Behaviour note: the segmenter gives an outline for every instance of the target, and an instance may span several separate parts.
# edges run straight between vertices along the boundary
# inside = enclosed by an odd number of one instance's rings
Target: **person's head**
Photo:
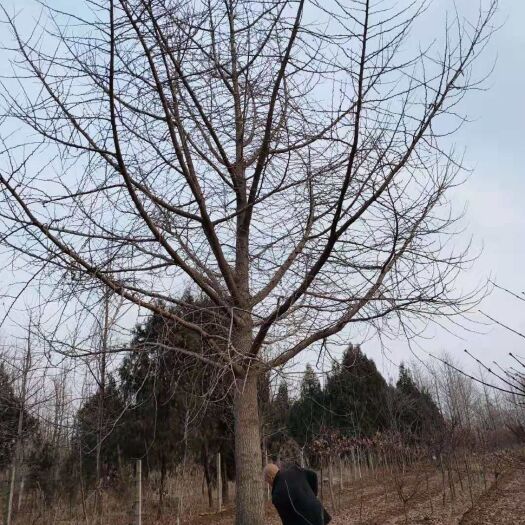
[[[265,481],[271,486],[273,486],[274,479],[277,474],[279,470],[278,466],[272,463],[268,463],[264,468],[263,472]]]

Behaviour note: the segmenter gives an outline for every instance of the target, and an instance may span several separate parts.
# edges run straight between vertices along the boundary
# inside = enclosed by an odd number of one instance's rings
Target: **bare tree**
[[[20,328],[24,329],[25,335],[19,339],[13,337],[9,343],[0,345],[0,369],[2,377],[2,391],[0,405],[2,414],[0,425],[2,458],[4,464],[9,463],[9,478],[6,495],[6,523],[16,522],[16,514],[20,509],[25,485],[29,472],[29,459],[33,452],[43,430],[40,424],[39,415],[49,405],[50,397],[45,390],[43,376],[48,371],[35,343],[34,321],[30,311],[18,312]],[[27,325],[20,321],[27,316]]]
[[[111,331],[118,317],[121,304],[111,305],[111,294],[110,290],[104,290],[102,300],[102,309],[96,316],[92,335],[95,340],[95,347],[94,356],[88,356],[87,365],[96,383],[98,394],[96,452],[96,482],[95,503],[97,524],[101,522],[102,516],[102,477],[108,473],[103,471],[102,464],[102,445],[108,434],[108,426],[105,403],[106,399],[106,392],[110,363]]]
[[[525,398],[525,356],[510,352],[509,355],[512,359],[512,366],[504,368],[494,361],[489,365],[483,363],[469,352],[467,352],[470,356],[475,359],[484,371],[488,373],[491,380],[495,380],[501,388],[511,395],[519,399]],[[525,333],[494,317],[482,311],[481,313],[492,322],[503,328],[521,339],[525,339]],[[525,292],[517,293],[493,282],[494,287],[500,291],[504,292],[510,298],[517,301],[522,307],[525,302]]]
[[[22,445],[24,425],[24,414],[26,410],[27,383],[29,374],[31,367],[31,342],[30,335],[31,327],[29,325],[27,343],[27,347],[22,367],[20,404],[18,416],[17,432],[16,436],[15,449],[12,462],[10,476],[10,484],[8,500],[7,516],[6,521],[7,525],[11,525],[13,512],[13,500],[17,470],[20,466],[22,450]]]
[[[505,367],[495,359],[490,362],[478,358],[470,349],[465,349],[465,353],[479,366],[479,374],[468,373],[456,363],[447,355],[437,358],[441,363],[458,377],[462,377],[482,385],[484,389],[488,388],[502,393],[508,396],[517,404],[523,404],[522,400],[525,396],[525,357],[517,353],[509,352],[508,355],[511,359],[512,364]],[[525,333],[503,321],[496,316],[480,311],[482,315],[492,323],[499,326],[510,333],[525,340]],[[493,282],[493,286],[515,300],[525,303],[525,292],[517,293]]]
[[[467,248],[453,249],[448,242],[457,222],[445,197],[458,182],[462,159],[446,147],[449,136],[463,120],[457,108],[466,92],[479,86],[470,67],[491,34],[496,0],[471,23],[458,16],[444,26],[443,37],[421,48],[409,35],[428,5],[424,0],[393,6],[384,1],[226,0],[113,0],[103,3],[87,0],[73,14],[47,7],[47,23],[26,36],[13,15],[4,10],[4,18],[11,31],[13,78],[2,83],[5,116],[0,181],[1,238],[27,270],[35,268],[29,278],[52,305],[67,297],[84,298],[101,285],[123,299],[191,329],[216,350],[215,354],[194,357],[230,373],[235,386],[237,524],[263,524],[263,499],[256,378],[355,323],[413,334],[422,318],[462,313],[478,296],[454,294],[453,281],[468,259]],[[189,284],[205,294],[217,310],[231,319],[228,337],[212,333],[173,312],[179,287]],[[71,300],[63,311],[71,313]]]

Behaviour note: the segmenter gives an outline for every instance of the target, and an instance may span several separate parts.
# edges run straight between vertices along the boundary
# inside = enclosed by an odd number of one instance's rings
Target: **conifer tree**
[[[14,384],[14,379],[1,361],[0,364],[0,470],[7,468],[11,461],[15,446],[17,436],[19,416],[22,405],[21,400],[15,391]],[[26,437],[37,430],[37,424],[35,419],[24,408],[23,421],[23,437]]]
[[[396,385],[395,418],[395,424],[402,433],[409,439],[426,439],[430,438],[432,433],[440,428],[443,424],[443,417],[427,389],[420,389],[416,384],[409,369],[402,363],[399,368],[399,377]]]
[[[108,476],[115,473],[118,463],[118,453],[122,444],[120,438],[119,427],[121,423],[121,417],[124,411],[124,405],[115,379],[110,374],[107,384],[104,389],[104,417],[101,423],[99,414],[100,398],[102,393],[100,388],[84,402],[77,414],[72,445],[72,453],[75,457],[80,449],[82,456],[82,476],[89,481],[94,481],[96,472],[96,454],[98,434],[100,429],[103,437],[101,448],[102,476]]]
[[[386,382],[376,367],[375,363],[364,355],[359,346],[350,345],[345,352],[341,363],[335,365],[328,379],[325,391],[325,399],[330,427],[340,430],[343,434],[351,436],[370,436],[387,426],[387,414],[385,408],[385,399],[387,386]]]
[[[308,364],[305,370],[300,389],[300,397],[293,404],[290,411],[289,428],[291,436],[302,446],[309,442],[318,435],[323,424],[325,416],[324,403],[324,396],[320,382],[312,367]]]
[[[265,428],[266,440],[266,447],[271,456],[276,456],[280,447],[288,438],[288,429],[291,405],[288,388],[288,385],[284,379],[280,384],[276,393],[269,406],[268,423]]]
[[[129,457],[147,456],[150,467],[159,471],[163,487],[167,475],[172,468],[190,455],[203,466],[211,502],[211,487],[216,481],[216,453],[222,452],[224,481],[234,475],[233,444],[232,393],[228,386],[232,380],[226,375],[217,375],[215,367],[209,367],[193,355],[209,356],[212,351],[207,343],[192,331],[176,322],[168,320],[157,314],[152,314],[143,325],[137,327],[130,351],[119,370],[124,398],[130,406],[122,429],[130,436],[122,440],[127,443],[125,454]],[[185,294],[182,299],[186,306],[177,310],[177,314],[210,330],[223,333],[228,329],[227,322],[204,301],[194,298],[189,294]],[[222,485],[227,491],[227,483]]]

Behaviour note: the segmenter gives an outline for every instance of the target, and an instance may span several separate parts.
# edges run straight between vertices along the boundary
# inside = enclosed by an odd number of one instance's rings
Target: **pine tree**
[[[267,423],[265,426],[266,446],[268,451],[272,457],[276,457],[281,446],[288,438],[288,428],[291,405],[287,383],[283,380],[279,385],[278,389],[274,397],[270,402],[267,419]]]
[[[96,473],[96,452],[99,433],[99,426],[103,425],[100,433],[103,437],[101,449],[102,476],[108,476],[116,471],[118,464],[118,452],[121,445],[121,436],[120,431],[121,419],[124,409],[124,405],[115,379],[110,374],[103,393],[100,388],[86,400],[77,412],[74,434],[72,442],[72,456],[77,456],[79,450],[82,455],[82,473],[85,480],[94,481]],[[103,394],[104,415],[101,423],[99,414],[100,399]]]
[[[147,457],[150,469],[160,471],[162,487],[169,471],[189,454],[203,466],[210,496],[212,484],[216,481],[216,455],[219,451],[223,460],[223,497],[228,498],[226,480],[234,477],[233,426],[231,377],[227,375],[218,375],[215,367],[206,365],[191,355],[170,350],[175,347],[184,349],[194,354],[213,354],[213,350],[193,332],[178,324],[153,313],[142,326],[137,326],[128,356],[124,360],[120,369],[123,397],[130,407],[124,419],[122,431],[126,433],[124,453],[127,457]],[[187,293],[183,298],[185,308],[177,310],[178,314],[193,322],[205,326],[206,330],[220,332],[227,340],[228,321],[204,301],[194,299]],[[265,383],[260,380],[260,396],[264,397]]]
[[[409,369],[402,362],[399,368],[399,375],[398,380],[396,384],[396,388],[403,394],[409,396],[416,396],[420,393],[413,380]]]
[[[18,431],[18,424],[21,407],[22,406],[21,399],[16,395],[14,387],[14,379],[9,373],[4,364],[0,362],[0,470],[5,469],[10,464],[15,447]],[[27,438],[38,430],[36,420],[24,408],[23,421],[23,438]]]
[[[399,376],[396,386],[396,394],[394,406],[394,412],[393,425],[404,434],[407,439],[414,440],[429,439],[434,431],[438,430],[443,424],[443,418],[437,406],[431,396],[429,392],[424,389],[419,389],[412,377],[410,370],[402,363],[399,368]]]
[[[325,419],[324,397],[320,382],[312,367],[308,364],[305,371],[301,385],[299,399],[296,400],[291,407],[289,419],[289,431],[292,437],[302,446],[310,442],[319,434]]]
[[[288,388],[286,381],[282,381],[279,386],[278,390],[272,404],[274,411],[281,421],[285,422],[289,412],[290,408],[290,402]]]
[[[341,363],[335,365],[328,379],[325,391],[325,401],[328,411],[328,423],[331,428],[336,429],[349,436],[370,436],[383,429],[387,426],[387,413],[385,409],[385,399],[387,386],[386,382],[376,367],[375,363],[364,355],[359,346],[350,345],[345,352]]]

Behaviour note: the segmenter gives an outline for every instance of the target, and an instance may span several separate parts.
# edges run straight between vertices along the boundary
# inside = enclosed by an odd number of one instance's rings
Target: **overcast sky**
[[[458,147],[466,148],[466,165],[472,169],[471,177],[453,196],[454,202],[467,204],[465,224],[468,234],[473,236],[475,249],[482,249],[482,253],[472,268],[457,283],[458,288],[467,288],[490,277],[500,284],[517,292],[525,291],[525,274],[522,268],[525,264],[525,207],[523,203],[525,184],[522,162],[525,146],[525,61],[524,0],[501,0],[498,21],[502,26],[492,39],[482,61],[478,63],[479,73],[487,72],[495,62],[495,69],[486,84],[487,91],[470,94],[461,107],[473,120],[454,137]],[[419,358],[427,358],[427,353],[438,354],[445,350],[456,357],[467,368],[473,368],[473,364],[462,355],[465,347],[486,361],[496,360],[508,364],[507,354],[510,350],[525,357],[525,341],[497,326],[480,326],[477,333],[456,329],[454,335],[436,327],[428,328],[426,335],[409,349],[407,342],[402,340],[392,342],[386,350],[376,341],[367,341],[363,347],[367,354],[373,357],[384,374],[392,377],[399,362],[414,359],[413,350]],[[482,302],[482,310],[521,331],[525,331],[525,303],[521,304],[500,291],[495,291]],[[452,0],[436,0],[419,27],[420,34],[432,35],[436,30],[436,17],[452,6]],[[29,28],[38,12],[32,0],[0,0],[1,5],[9,11],[24,10],[23,22]],[[478,0],[459,0],[460,9],[472,12],[478,5]],[[64,0],[50,1],[52,5],[59,7],[73,4]],[[0,71],[5,71],[5,55],[0,49]],[[11,277],[2,274],[0,284],[4,286]],[[311,360],[312,356],[307,355],[303,360]]]
[[[494,36],[482,60],[477,66],[480,71],[489,69],[495,63],[494,71],[485,85],[488,90],[478,93],[471,93],[465,100],[462,107],[473,121],[464,127],[455,137],[458,147],[466,147],[466,163],[473,171],[465,185],[457,190],[454,200],[465,202],[467,206],[466,219],[467,232],[473,236],[475,246],[482,248],[482,253],[472,269],[456,284],[459,288],[491,276],[498,283],[517,292],[525,292],[525,181],[523,163],[525,148],[525,33],[524,28],[525,2],[521,0],[501,0],[498,21],[503,25]],[[462,351],[467,348],[486,361],[494,360],[509,363],[508,352],[512,351],[525,356],[525,340],[497,326],[485,326],[479,334],[456,329],[457,336],[453,336],[442,330],[434,328],[426,332],[429,338],[418,341],[420,348],[416,353],[423,358],[427,352],[437,354],[445,350],[469,367],[478,368]],[[525,304],[511,298],[506,294],[496,290],[486,298],[480,306],[482,310],[521,331],[525,331]],[[391,345],[392,352],[382,353],[378,344],[366,344],[367,353],[373,356],[384,371],[392,373],[391,359],[395,364],[413,357],[405,342],[401,341]],[[477,0],[463,0],[457,3],[462,8],[474,9],[478,4]],[[436,11],[444,9],[452,3],[447,0],[436,0],[433,5]],[[431,14],[425,20],[429,32],[435,29],[435,17]]]

